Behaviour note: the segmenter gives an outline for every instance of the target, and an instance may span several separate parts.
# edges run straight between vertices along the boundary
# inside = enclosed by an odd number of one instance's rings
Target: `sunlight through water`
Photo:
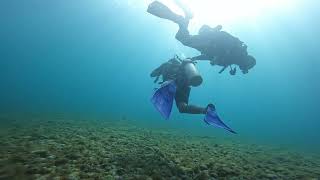
[[[194,16],[193,20],[197,23],[204,24],[204,23],[225,24],[240,23],[248,21],[258,21],[262,16],[266,16],[274,14],[281,14],[285,13],[295,7],[296,7],[296,0],[240,0],[202,0],[162,0],[162,2],[166,4],[175,11],[180,14],[182,13],[173,2],[176,1],[176,4],[183,4],[189,8],[193,12]]]

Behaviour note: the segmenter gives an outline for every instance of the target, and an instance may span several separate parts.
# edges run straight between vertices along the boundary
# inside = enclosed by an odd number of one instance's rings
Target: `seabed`
[[[279,149],[229,141],[224,141],[218,138],[194,136],[163,130],[140,127],[128,120],[117,121],[97,120],[75,120],[64,118],[40,118],[10,117],[0,117],[0,180],[23,179],[61,179],[65,180],[88,179],[189,179],[205,180],[210,179],[281,179],[316,180],[320,178],[320,158],[316,155],[306,155]]]

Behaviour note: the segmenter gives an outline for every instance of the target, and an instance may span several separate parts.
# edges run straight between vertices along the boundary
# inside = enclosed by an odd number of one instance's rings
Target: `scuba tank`
[[[187,81],[188,85],[196,87],[197,86],[201,85],[201,84],[203,80],[201,76],[195,66],[193,62],[191,61],[185,61],[183,67],[183,72]]]
[[[190,60],[182,60],[177,56],[174,57],[167,62],[162,64],[161,66],[156,69],[151,73],[151,77],[156,77],[155,82],[154,80],[155,84],[159,79],[161,75],[162,77],[162,82],[158,83],[161,84],[169,80],[176,80],[177,83],[182,85],[195,86],[193,87],[199,86],[202,82],[203,80],[201,76],[196,68],[194,64],[195,63]]]

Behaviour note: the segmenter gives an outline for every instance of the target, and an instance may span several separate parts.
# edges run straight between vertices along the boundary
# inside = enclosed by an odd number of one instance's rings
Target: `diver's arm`
[[[219,72],[219,74],[220,74],[225,71],[225,70],[227,67],[228,66],[224,66]]]
[[[165,65],[165,63],[163,64],[154,70],[152,72],[150,75],[152,77],[156,77],[161,75],[161,71],[162,72]]]
[[[153,70],[151,74],[149,75],[152,77],[156,77],[160,75],[161,74],[161,70],[162,69],[158,68],[154,70]]]
[[[211,60],[207,55],[203,54],[202,54],[198,56],[196,56],[191,58],[192,61],[201,60],[206,60],[211,61]]]
[[[204,54],[201,55],[190,58],[192,59],[190,60],[194,62],[198,60],[203,61],[209,61],[212,66],[213,66],[217,63],[215,63],[215,59],[214,58],[210,58],[210,57]]]

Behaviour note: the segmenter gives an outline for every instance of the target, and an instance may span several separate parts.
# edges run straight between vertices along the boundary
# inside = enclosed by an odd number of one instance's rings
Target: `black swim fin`
[[[234,131],[221,120],[216,111],[214,107],[208,107],[207,110],[207,112],[205,116],[204,121],[206,124],[215,126],[226,130],[232,133],[236,134],[238,134]]]
[[[167,81],[163,83],[160,88],[155,91],[151,99],[151,101],[154,106],[160,113],[165,119],[169,119],[172,109],[174,99],[177,87],[174,81]]]
[[[158,1],[153,1],[148,7],[147,12],[151,14],[160,18],[170,20],[178,24],[179,24],[184,21],[184,17],[177,14],[172,11],[165,5]]]
[[[189,7],[184,3],[180,0],[174,0],[175,4],[182,9],[185,15],[185,18],[188,19],[192,19],[194,15],[193,14],[190,8],[191,7]]]

